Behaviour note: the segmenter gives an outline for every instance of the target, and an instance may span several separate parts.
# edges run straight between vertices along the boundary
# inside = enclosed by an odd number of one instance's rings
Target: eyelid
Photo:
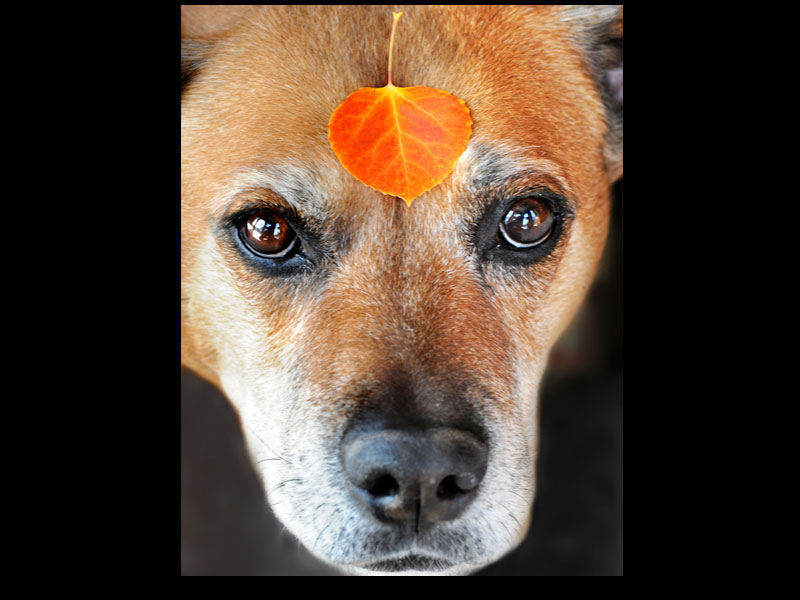
[[[531,185],[529,186],[516,186],[499,190],[493,194],[493,197],[487,205],[487,213],[494,207],[501,205],[504,210],[507,210],[510,206],[519,201],[528,198],[537,198],[549,203],[552,208],[562,216],[574,216],[575,210],[574,201],[570,200],[568,196],[550,187],[542,185]]]
[[[256,198],[234,210],[220,220],[215,227],[219,239],[228,241],[233,237],[237,238],[236,245],[241,246],[242,242],[239,233],[239,228],[252,216],[262,211],[267,211],[284,219],[294,231],[296,239],[290,252],[293,256],[297,254],[304,256],[314,264],[319,265],[331,259],[334,250],[326,239],[324,230],[315,218],[309,218],[302,214],[293,207],[260,198]],[[263,260],[270,260],[274,257],[264,256]],[[254,260],[258,260],[257,254]]]
[[[493,190],[490,197],[483,196],[483,208],[472,225],[469,244],[482,264],[498,263],[514,266],[528,266],[547,257],[568,229],[568,225],[575,214],[575,201],[550,187],[534,186],[516,186]],[[500,224],[512,205],[527,198],[536,198],[548,204],[552,211],[554,222],[551,232],[538,244],[528,247],[517,247],[506,241],[500,228]]]
[[[548,204],[556,215],[560,217],[574,217],[575,211],[574,203],[565,196],[549,189],[534,188],[531,192],[515,195],[508,204],[506,208],[510,208],[514,203],[527,198],[536,198],[542,200]]]
[[[322,247],[319,231],[314,221],[305,217],[292,207],[265,201],[260,199],[244,205],[223,218],[218,227],[218,231],[221,235],[228,231],[236,230],[251,217],[263,211],[267,211],[284,219],[299,237],[303,247],[308,249],[310,244],[316,247]]]
[[[507,212],[514,203],[527,198],[538,198],[548,203],[557,218],[568,219],[574,217],[575,212],[574,203],[565,196],[549,188],[538,186],[515,188],[513,192],[507,189],[496,190],[489,199],[484,202],[484,207],[474,224],[476,234],[484,227],[488,226],[495,230]]]
[[[259,200],[244,205],[240,207],[224,217],[221,224],[223,228],[237,227],[249,218],[263,211],[268,211],[286,220],[293,228],[297,225],[305,226],[305,220],[292,208],[275,203]]]

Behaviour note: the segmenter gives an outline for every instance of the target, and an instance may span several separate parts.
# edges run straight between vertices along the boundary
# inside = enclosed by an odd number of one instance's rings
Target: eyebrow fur
[[[238,199],[244,194],[249,192],[270,191],[297,213],[302,214],[312,220],[325,221],[330,215],[327,207],[328,197],[327,191],[320,178],[313,170],[292,165],[284,165],[280,167],[266,166],[245,168],[237,172],[223,194],[218,198],[214,205],[222,207],[222,213],[217,218],[229,215]]]
[[[456,166],[461,171],[455,175],[464,183],[464,188],[470,196],[479,197],[491,195],[491,192],[500,188],[514,187],[518,181],[538,178],[555,183],[556,187],[555,191],[564,195],[571,203],[575,204],[574,191],[558,164],[547,158],[530,156],[532,148],[523,148],[502,143],[495,145],[475,144],[468,147]]]

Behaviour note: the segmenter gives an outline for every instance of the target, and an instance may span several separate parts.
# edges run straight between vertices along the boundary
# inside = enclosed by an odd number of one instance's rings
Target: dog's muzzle
[[[340,442],[340,457],[346,493],[359,520],[381,536],[368,541],[372,561],[357,563],[362,568],[374,572],[435,572],[454,568],[460,559],[445,542],[444,534],[457,537],[463,526],[459,519],[479,494],[489,461],[489,445],[476,414],[462,394],[425,389],[412,391],[402,384],[388,387],[384,393],[370,396],[352,417]]]
[[[351,493],[361,507],[382,521],[419,532],[434,523],[456,519],[474,496],[486,471],[487,457],[486,444],[473,433],[455,428],[439,427],[419,430],[405,429],[383,429],[376,431],[358,431],[346,436],[343,445],[343,463]]]

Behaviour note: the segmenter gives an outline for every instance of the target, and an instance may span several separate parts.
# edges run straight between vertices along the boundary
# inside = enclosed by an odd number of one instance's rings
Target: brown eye
[[[507,242],[518,248],[527,248],[535,246],[545,241],[553,229],[554,217],[552,209],[546,201],[535,198],[526,198],[513,203],[500,224],[500,230]]]
[[[268,211],[261,211],[248,217],[239,230],[242,240],[255,254],[270,258],[279,258],[285,256],[295,245],[297,241],[297,236],[285,219]]]

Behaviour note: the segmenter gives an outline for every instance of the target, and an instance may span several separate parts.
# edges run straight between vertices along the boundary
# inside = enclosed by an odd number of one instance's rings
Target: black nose
[[[440,427],[418,431],[391,429],[361,433],[346,437],[343,448],[344,467],[354,495],[382,521],[400,523],[411,523],[418,529],[428,524],[456,518],[476,494],[486,469],[487,459],[487,446],[473,434],[459,429]]]

